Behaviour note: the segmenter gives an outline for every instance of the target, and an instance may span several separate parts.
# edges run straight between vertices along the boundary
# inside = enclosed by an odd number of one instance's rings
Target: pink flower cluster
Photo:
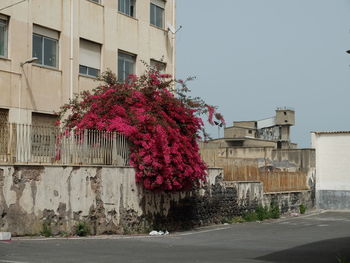
[[[206,166],[201,159],[199,153],[199,148],[197,144],[198,134],[203,125],[202,119],[195,115],[196,110],[187,106],[177,98],[168,90],[170,86],[170,75],[164,74],[156,74],[152,72],[139,77],[134,75],[128,83],[101,86],[95,89],[93,94],[86,92],[82,95],[82,102],[72,102],[69,106],[70,114],[66,122],[66,128],[77,127],[81,129],[94,129],[112,131],[116,131],[126,136],[131,144],[130,164],[136,168],[136,180],[147,189],[157,191],[177,191],[189,189],[201,182],[206,180]],[[208,108],[211,122],[214,112],[214,108]]]

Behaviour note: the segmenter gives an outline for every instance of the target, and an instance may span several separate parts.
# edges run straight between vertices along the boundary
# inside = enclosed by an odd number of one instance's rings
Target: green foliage
[[[258,219],[258,217],[255,211],[251,212],[247,212],[243,214],[243,219],[248,222],[250,222],[257,221]]]
[[[222,222],[223,224],[228,223],[228,224],[243,223],[247,221],[241,216],[236,216],[231,218],[229,217],[227,217],[223,218]],[[252,221],[254,221],[253,219]]]
[[[338,258],[337,259],[338,263],[350,263],[349,259],[348,261],[346,257],[340,255],[336,257]]]
[[[242,219],[248,222],[257,221],[261,221],[272,218],[275,219],[279,218],[280,216],[280,211],[278,205],[275,203],[271,203],[270,207],[266,206],[258,205],[254,211],[247,212],[243,214],[243,218]]]
[[[58,234],[58,236],[65,237],[66,237],[66,238],[70,236],[69,233],[68,233],[64,231],[60,231]]]
[[[276,219],[280,218],[280,211],[279,207],[276,203],[272,202],[274,203],[271,203],[269,211],[270,217],[271,218]]]
[[[236,223],[250,222],[257,221],[261,221],[272,218],[276,219],[280,217],[280,211],[279,206],[275,203],[271,203],[271,205],[270,206],[266,206],[258,205],[254,211],[249,211],[245,212],[242,216],[237,216],[232,218],[228,218],[228,217],[223,218],[222,223],[227,223],[231,224]]]
[[[53,236],[51,227],[49,222],[44,222],[42,228],[41,235],[46,236],[44,237],[49,237]]]
[[[221,222],[223,224],[227,224],[225,223],[232,224],[232,218],[226,217],[224,217]]]
[[[80,221],[76,224],[75,229],[75,234],[79,236],[88,236],[86,235],[90,234],[90,230],[89,227],[85,221]]]
[[[233,223],[243,223],[246,221],[242,218],[244,217],[238,216],[232,218]]]
[[[299,207],[300,214],[305,214],[306,210],[305,204],[304,206],[302,203]]]
[[[259,221],[263,221],[263,220],[271,218],[270,212],[268,207],[267,206],[263,207],[264,206],[260,205],[255,209],[255,212]]]

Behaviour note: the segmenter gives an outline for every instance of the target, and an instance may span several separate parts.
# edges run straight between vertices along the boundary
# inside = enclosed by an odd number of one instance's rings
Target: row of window
[[[84,39],[80,39],[80,58],[79,73],[85,75],[94,77],[98,76],[100,72],[101,50],[101,45]],[[118,64],[117,73],[119,82],[124,82],[130,74],[134,74],[135,72],[136,58],[137,56],[133,54],[125,52],[118,50]],[[150,62],[150,66],[162,72],[164,72],[166,68],[166,64],[162,62],[151,59]]]
[[[165,1],[163,0],[151,0],[150,7],[150,24],[162,28],[164,28],[164,17]],[[136,0],[118,0],[118,11],[122,13],[131,17],[135,17],[136,13]],[[89,0],[98,3],[102,2],[99,0]]]
[[[58,66],[58,32],[56,37],[52,35],[55,33],[50,30],[34,25],[33,36],[33,57],[37,57],[39,59],[34,63],[41,65],[57,68]],[[100,71],[101,51],[101,44],[90,41],[84,39],[80,39],[79,60],[79,74],[95,77],[99,76]],[[136,55],[121,51],[118,51],[118,80],[123,83],[129,75],[135,73]],[[165,71],[166,64],[155,60],[150,61],[150,66],[156,68],[161,71]],[[41,34],[37,33],[41,31]]]
[[[33,25],[32,50],[32,56],[38,58],[33,64],[41,65],[54,68],[58,68],[59,40],[59,32],[46,28],[37,25]],[[79,74],[96,77],[100,74],[101,51],[101,44],[90,41],[84,39],[80,39],[79,60]],[[123,83],[128,76],[135,73],[136,55],[121,51],[118,51],[118,80]],[[7,53],[8,19],[0,15],[0,57],[7,57]],[[166,64],[152,59],[150,62],[151,67],[155,67],[161,71],[165,71]]]
[[[150,24],[156,26],[160,28],[164,28],[164,12],[165,4],[164,0],[151,0],[150,7]],[[8,21],[7,17],[0,14],[0,57],[7,57],[7,39]],[[39,37],[39,33],[35,40],[36,44],[38,45],[37,56],[39,59],[43,59],[42,54],[46,48],[46,52],[50,52],[53,53],[54,44],[52,42],[49,37]],[[135,17],[135,0],[118,0],[118,11],[132,17]],[[52,64],[55,64],[56,59],[53,55],[50,61],[46,61],[47,65],[52,66]],[[95,2],[100,3],[100,0],[89,0]]]

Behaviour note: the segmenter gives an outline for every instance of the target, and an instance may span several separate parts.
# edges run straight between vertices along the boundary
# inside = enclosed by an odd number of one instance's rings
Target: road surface
[[[0,242],[0,263],[10,263],[67,262],[150,262],[154,263],[161,262],[198,262],[202,263],[209,262],[278,262],[283,263],[288,262],[309,263],[313,262],[322,263],[338,262],[336,257],[348,258],[346,262],[350,262],[350,212],[322,212],[299,217],[291,217],[268,221],[215,226],[199,229],[187,232],[173,233],[167,236],[104,236],[84,238],[57,239],[51,238],[47,239],[29,238],[14,239],[10,242]]]

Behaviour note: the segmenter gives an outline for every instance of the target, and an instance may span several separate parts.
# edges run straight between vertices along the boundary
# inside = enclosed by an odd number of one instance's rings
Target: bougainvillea
[[[136,181],[142,184],[147,189],[157,191],[176,191],[190,189],[206,179],[206,166],[200,158],[197,141],[204,126],[200,115],[206,112],[209,116],[209,122],[213,124],[213,116],[222,124],[224,120],[221,115],[215,112],[215,108],[206,104],[200,99],[187,96],[188,89],[185,83],[192,78],[182,81],[174,81],[169,74],[161,74],[156,70],[149,68],[145,74],[141,76],[130,75],[125,83],[117,83],[115,75],[108,70],[100,77],[106,84],[99,86],[91,92],[85,91],[75,97],[70,103],[63,106],[60,115],[63,120],[62,125],[68,129],[74,128],[81,129],[95,129],[109,131],[116,131],[124,135],[130,143],[130,163],[136,170]],[[180,84],[176,89],[176,82]]]

